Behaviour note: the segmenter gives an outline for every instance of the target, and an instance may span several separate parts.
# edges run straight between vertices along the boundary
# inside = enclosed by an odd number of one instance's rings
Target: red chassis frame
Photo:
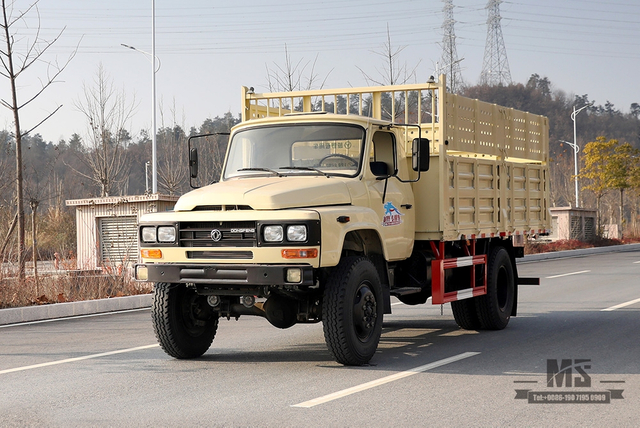
[[[474,239],[463,242],[464,251],[468,256],[455,258],[445,258],[445,242],[433,241],[430,242],[431,248],[435,258],[432,262],[432,304],[442,304],[483,295],[487,293],[487,255],[476,255],[476,241]],[[445,270],[463,267],[477,266],[475,265],[485,265],[482,285],[476,287],[476,268],[471,269],[470,280],[470,288],[449,292],[445,292]]]

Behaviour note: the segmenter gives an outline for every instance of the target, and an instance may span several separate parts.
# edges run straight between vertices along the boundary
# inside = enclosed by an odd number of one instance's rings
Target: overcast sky
[[[175,105],[177,123],[185,127],[199,126],[203,120],[230,111],[235,115],[240,111],[240,86],[254,86],[257,92],[267,92],[267,69],[284,64],[286,43],[293,62],[310,65],[317,56],[315,72],[328,88],[367,85],[360,68],[375,78],[385,66],[379,54],[384,48],[388,24],[394,48],[404,47],[398,59],[411,70],[417,65],[416,80],[425,81],[434,71],[441,54],[443,2],[436,0],[294,0],[274,1],[156,0],[156,53],[162,64],[157,74],[158,125],[173,125],[171,109]],[[599,105],[609,101],[625,113],[632,102],[640,102],[640,0],[520,0],[501,3],[502,31],[513,81],[525,83],[533,72],[548,77],[556,89],[579,95],[586,94]],[[67,139],[75,132],[84,135],[87,124],[74,105],[83,93],[83,84],[91,86],[101,62],[118,90],[123,88],[131,102],[135,97],[137,109],[129,127],[134,139],[142,129],[151,129],[151,62],[145,55],[122,47],[122,43],[151,52],[151,0],[40,0],[38,6],[42,38],[50,40],[64,27],[63,35],[43,58],[48,61],[64,62],[77,45],[77,53],[56,83],[23,111],[22,128],[29,129],[62,103],[63,108],[37,130],[47,142]],[[487,0],[453,0],[457,49],[465,82],[476,85],[480,76],[487,32]],[[39,81],[46,78],[46,63],[37,63],[19,78],[19,95],[23,100],[39,88]],[[12,120],[9,110],[2,109],[0,126],[11,130]],[[2,78],[0,82],[0,99],[9,100],[9,82]],[[29,20],[30,31],[16,26],[19,35],[32,38],[37,23]],[[32,4],[32,0],[16,0],[14,14]]]

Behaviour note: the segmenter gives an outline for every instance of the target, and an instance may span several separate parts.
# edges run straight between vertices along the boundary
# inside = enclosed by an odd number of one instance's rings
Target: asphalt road
[[[401,426],[639,426],[640,414],[640,251],[521,264],[519,269],[521,276],[541,276],[541,286],[520,286],[519,314],[504,331],[467,331],[458,329],[448,307],[426,305],[411,307],[396,303],[391,316],[386,316],[380,348],[368,367],[348,368],[333,362],[324,344],[321,324],[299,325],[287,330],[277,330],[262,319],[248,317],[222,322],[212,348],[201,359],[182,361],[167,357],[156,344],[148,310],[0,327],[0,426],[306,426],[359,426],[378,427]],[[553,387],[546,384],[550,364],[560,368],[571,364],[571,385],[566,370],[553,378]]]

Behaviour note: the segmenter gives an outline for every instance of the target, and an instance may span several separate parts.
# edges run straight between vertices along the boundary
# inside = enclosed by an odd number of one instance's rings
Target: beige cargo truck
[[[209,350],[221,320],[250,315],[265,317],[275,328],[289,328],[298,323],[322,322],[326,344],[337,362],[348,365],[365,365],[377,350],[385,314],[390,314],[392,296],[409,305],[450,303],[456,323],[464,329],[504,329],[516,312],[519,284],[536,282],[536,278],[520,278],[515,259],[523,256],[526,236],[546,233],[550,226],[548,206],[548,118],[447,93],[444,75],[423,84],[259,94],[243,87],[242,122],[232,129],[219,182],[198,188],[180,197],[173,211],[143,215],[139,227],[140,262],[135,269],[137,280],[155,282],[152,317],[157,339],[166,353],[176,358],[195,358]],[[189,163],[192,181],[212,166],[198,159],[197,142],[207,141],[207,135],[191,137]]]

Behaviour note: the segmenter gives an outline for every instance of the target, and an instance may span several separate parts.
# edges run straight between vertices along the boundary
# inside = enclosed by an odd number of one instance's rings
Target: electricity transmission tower
[[[460,66],[460,60],[458,58],[456,46],[456,38],[454,28],[455,21],[453,17],[453,0],[443,0],[445,5],[443,9],[444,15],[444,21],[442,26],[443,30],[442,54],[440,67],[447,74],[447,78],[449,85],[449,89],[451,93],[456,93],[462,88],[464,84],[461,73]]]
[[[488,11],[487,30],[487,36],[482,70],[480,78],[480,84],[495,85],[507,85],[512,83],[506,51],[501,28],[500,4],[503,0],[489,0],[486,7]]]

